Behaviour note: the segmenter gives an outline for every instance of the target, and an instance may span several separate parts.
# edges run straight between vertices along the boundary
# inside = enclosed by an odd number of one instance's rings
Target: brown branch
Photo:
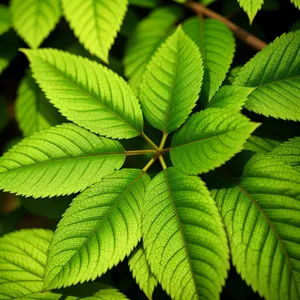
[[[192,1],[187,1],[186,6],[190,8],[196,12],[198,14],[202,14],[208,17],[216,19],[220,21],[226,25],[232,30],[236,37],[256,50],[262,50],[267,44],[263,41],[243,29],[227,19],[221,15],[209,9],[200,3],[199,3]]]

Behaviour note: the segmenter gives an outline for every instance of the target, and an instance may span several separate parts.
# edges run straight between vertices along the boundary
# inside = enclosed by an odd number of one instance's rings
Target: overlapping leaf
[[[110,70],[92,61],[61,51],[50,49],[44,50],[24,50],[30,61],[34,77],[50,101],[59,109],[61,113],[74,122],[92,131],[109,137],[118,138],[131,138],[141,134],[143,127],[143,117],[138,100],[131,89],[123,79]]]
[[[300,0],[290,0],[292,1],[290,2],[294,4],[296,8],[300,9]]]
[[[150,267],[148,261],[147,262],[145,251],[142,242],[140,242],[136,248],[130,256],[128,261],[131,272],[137,283],[142,291],[144,292],[148,299],[152,299],[152,295],[157,284],[157,280],[150,269]]]
[[[12,25],[11,23],[11,19],[8,7],[4,5],[0,4],[0,35],[4,34],[6,32],[10,29]]]
[[[45,97],[43,92],[39,88],[31,76],[27,75],[22,80],[18,89],[18,96],[16,102],[16,118],[18,122],[19,126],[22,131],[24,136],[29,136],[36,132],[50,127],[61,123],[64,119],[48,100]]]
[[[183,24],[183,30],[198,46],[202,55],[204,67],[204,72],[203,85],[201,95],[203,103],[207,103],[212,98],[219,88],[225,78],[231,64],[235,50],[235,41],[232,33],[226,25],[217,20],[211,19],[203,20],[197,17],[193,17],[186,20]]]
[[[165,6],[153,11],[152,13],[140,22],[128,42],[124,58],[125,75],[129,78],[129,84],[133,87],[135,91],[138,91],[142,78],[144,72],[149,61],[163,41],[165,40],[169,33],[173,28],[175,22],[179,20],[183,12],[178,7],[170,6]]]
[[[299,173],[300,171],[300,137],[296,137],[279,145],[270,152],[270,155],[279,159],[289,164],[295,168]]]
[[[226,228],[229,239],[233,263],[242,277],[256,291],[267,300],[300,299],[300,250],[299,246],[300,232],[299,226],[300,222],[300,174],[288,165],[274,158],[258,153],[247,162],[240,178],[231,177],[227,172],[222,175],[223,184],[220,184],[219,188],[212,191]]]
[[[49,197],[74,193],[81,191],[122,166],[125,159],[124,149],[119,142],[101,138],[84,129],[72,124],[66,124],[53,127],[46,130],[35,134],[23,140],[0,158],[0,188],[15,193],[27,196],[40,197]]]
[[[220,166],[237,153],[242,150],[243,145],[252,132],[258,127],[258,123],[253,123],[239,113],[224,109],[216,108],[209,108],[197,113],[193,114],[184,125],[173,137],[170,149],[170,156],[173,164],[189,174],[194,174],[206,172]]]
[[[228,250],[225,232],[218,212],[214,202],[203,182],[198,177],[186,175],[177,169],[173,167],[159,173],[152,181],[147,189],[143,218],[143,238],[147,259],[153,272],[162,286],[173,299],[217,299],[226,278],[229,265],[228,258]]]
[[[70,285],[89,280],[93,280],[104,273],[126,257],[133,249],[137,244],[141,237],[141,216],[140,211],[142,207],[145,189],[150,180],[148,175],[136,169],[125,169],[115,172],[90,188],[74,199],[69,209],[67,210],[59,224],[49,248],[49,257],[47,263],[45,274],[45,289],[57,288]]]
[[[250,24],[253,22],[254,18],[259,10],[260,10],[264,2],[264,0],[238,0],[240,6],[247,14],[249,18],[250,22]]]
[[[276,147],[280,145],[280,141],[273,138],[266,137],[262,137],[257,135],[252,135],[247,141],[245,144],[244,149],[247,150],[248,150],[261,153],[267,153],[269,152]]]
[[[193,41],[186,36],[180,26],[155,53],[147,67],[140,89],[140,96],[143,112],[151,125],[165,133],[173,132],[181,126],[190,114],[198,99],[203,76],[203,67],[200,53]]]
[[[13,25],[17,32],[26,42],[31,48],[38,48],[43,41],[50,33],[54,29],[60,18],[61,13],[60,0],[29,0],[25,1],[21,0],[12,0],[10,8],[12,20]]]
[[[35,229],[31,230],[22,230],[8,234],[0,238],[0,299],[32,299],[57,300],[62,296],[58,294],[52,294],[49,292],[41,293],[43,284],[44,268],[46,264],[47,255],[47,251],[53,232],[48,230],[40,229]]]
[[[255,89],[250,95],[245,105],[246,108],[257,113],[277,118],[292,120],[300,120],[300,104],[299,100],[300,86],[300,30],[288,34],[284,34],[266,47],[247,63],[240,71],[234,82],[235,85],[251,87],[255,87]]]
[[[236,110],[241,110],[243,105],[244,105],[249,95],[253,90],[253,88],[242,87],[229,85],[229,86],[226,85],[221,87],[208,104],[208,107],[219,108],[231,109]]]
[[[86,49],[106,62],[108,62],[108,54],[113,44],[117,34],[120,29],[127,10],[127,0],[116,0],[112,1],[102,0],[62,0],[63,7],[65,16],[74,32]]]

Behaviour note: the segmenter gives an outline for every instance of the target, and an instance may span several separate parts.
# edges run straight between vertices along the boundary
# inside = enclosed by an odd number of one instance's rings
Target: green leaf
[[[129,5],[133,5],[147,8],[153,8],[157,6],[158,6],[158,4],[162,1],[160,0],[129,0]]]
[[[43,92],[39,88],[31,76],[27,74],[22,80],[18,89],[18,95],[16,101],[16,118],[18,122],[20,128],[24,136],[29,136],[36,132],[50,127],[61,123],[65,120],[54,107],[49,102],[45,97]]]
[[[143,117],[138,100],[132,90],[123,79],[109,69],[89,60],[64,52],[52,49],[44,50],[23,50],[29,58],[34,77],[52,104],[58,108],[62,114],[72,121],[94,132],[108,137],[119,138],[131,138],[141,134],[143,127]]]
[[[11,22],[10,13],[8,7],[4,5],[0,4],[0,35],[4,34],[6,32],[10,29],[12,25]]]
[[[252,135],[247,141],[245,144],[244,149],[247,150],[248,150],[261,153],[267,153],[269,152],[277,146],[280,145],[281,142],[273,138],[257,136],[258,135]]]
[[[25,1],[21,0],[11,0],[10,10],[11,14],[12,20],[13,25],[19,36],[32,48],[38,48],[41,44],[45,38],[47,38],[50,33],[55,27],[59,20],[61,15],[61,8],[59,0],[29,0]]]
[[[294,4],[296,8],[300,9],[300,0],[289,0],[292,1],[290,2]]]
[[[195,105],[198,99],[203,77],[203,67],[200,53],[196,45],[184,33],[180,26],[155,53],[147,67],[140,89],[140,98],[143,112],[151,125],[156,128],[167,134],[172,132],[179,128],[185,121]]]
[[[209,108],[197,113],[193,114],[179,131],[174,134],[171,145],[170,152],[170,156],[173,164],[189,174],[203,173],[220,166],[240,151],[250,134],[257,128],[259,124],[250,122],[249,119],[237,112],[230,110],[215,108]]]
[[[9,65],[12,60],[13,60],[17,53],[17,49],[19,45],[19,39],[15,33],[11,30],[0,36],[0,45],[5,45],[5,47],[0,46],[0,75]]]
[[[102,0],[75,0],[71,1],[67,0],[62,0],[64,14],[75,34],[86,49],[103,60],[104,62],[108,62],[108,54],[113,44],[117,34],[120,29],[127,10],[127,0],[116,0],[112,1]]]
[[[234,82],[235,85],[251,87],[256,87],[249,97],[244,107],[256,113],[277,118],[292,120],[300,120],[300,104],[299,100],[300,86],[300,30],[283,35],[270,44],[257,54],[242,68]]]
[[[64,287],[89,280],[94,280],[125,258],[133,249],[137,244],[141,237],[141,216],[140,211],[142,207],[145,189],[150,180],[149,176],[140,170],[134,169],[124,169],[115,172],[90,188],[74,199],[71,205],[60,222],[49,247],[49,256],[46,267],[44,287],[47,289]]]
[[[249,18],[249,19],[251,25],[258,11],[261,9],[264,2],[264,0],[238,0],[240,6],[247,14]]]
[[[295,168],[299,173],[300,171],[300,137],[296,137],[292,139],[289,139],[291,140],[285,142],[273,149],[270,153],[271,156],[281,160],[289,164]]]
[[[167,37],[170,32],[174,27],[175,23],[182,17],[182,11],[180,8],[173,6],[166,6],[155,10],[139,23],[128,42],[126,47],[124,59],[124,68],[125,76],[129,78],[128,84],[129,83],[135,91],[138,91],[142,78],[144,72],[148,63],[158,48]]]
[[[154,290],[157,285],[157,280],[150,269],[150,267],[148,261],[147,261],[145,252],[142,241],[140,242],[129,258],[129,266],[133,276],[135,279],[141,290],[144,292],[148,299],[152,299],[152,297]]]
[[[60,197],[51,198],[35,199],[31,197],[27,198],[22,197],[21,199],[21,203],[23,207],[24,207],[32,214],[40,216],[44,216],[50,219],[60,219],[63,213],[65,212],[69,205],[72,199],[71,196],[63,196],[65,197],[60,196]]]
[[[58,195],[65,195],[81,191],[122,166],[125,159],[124,149],[119,142],[101,138],[84,129],[72,124],[65,124],[56,126],[35,134],[23,140],[0,158],[0,188],[7,191],[27,196],[40,197],[52,197]]]
[[[241,110],[247,99],[249,95],[253,90],[253,88],[242,87],[229,85],[230,86],[222,86],[208,104],[208,107],[219,108],[223,108],[235,110]]]
[[[256,291],[267,300],[279,299],[300,299],[300,249],[299,245],[300,233],[299,227],[300,221],[300,175],[293,168],[274,158],[261,154],[257,154],[248,161],[240,178],[231,177],[227,172],[222,175],[223,180],[228,179],[219,189],[212,190],[214,197],[225,224],[230,244],[233,263],[242,277]]]
[[[43,284],[44,268],[46,264],[48,246],[53,233],[52,231],[41,229],[32,229],[28,230],[22,230],[8,234],[0,238],[0,299],[13,299],[17,300],[26,299],[54,300],[59,299],[61,295],[48,292],[41,293]]]
[[[143,238],[146,255],[152,271],[168,294],[174,299],[218,299],[229,268],[229,254],[226,236],[220,216],[213,200],[204,184],[199,177],[186,175],[173,167],[159,173],[152,181],[147,189],[143,214]]]
[[[225,25],[219,21],[214,19],[208,19],[204,20],[197,17],[193,17],[186,20],[183,24],[183,30],[198,46],[202,55],[204,67],[204,74],[202,91],[201,96],[204,103],[209,102],[221,85],[226,76],[232,62],[235,50],[235,41],[231,30]]]

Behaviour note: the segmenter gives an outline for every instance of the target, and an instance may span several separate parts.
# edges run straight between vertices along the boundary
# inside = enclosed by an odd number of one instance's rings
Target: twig
[[[211,18],[217,19],[229,27],[233,32],[237,38],[238,38],[256,50],[262,50],[267,44],[265,42],[253,35],[243,29],[227,19],[221,15],[209,9],[200,3],[199,3],[192,1],[187,1],[186,6],[190,8],[196,12],[198,14],[202,14]]]

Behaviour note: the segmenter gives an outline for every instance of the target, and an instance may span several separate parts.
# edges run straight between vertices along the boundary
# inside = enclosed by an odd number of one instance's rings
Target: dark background
[[[250,26],[247,16],[238,6],[236,0],[220,0],[208,6],[213,10],[227,17],[232,21],[262,39],[268,43],[278,36],[289,31],[300,16],[300,12],[287,0],[266,0],[262,10],[256,16],[252,26]],[[25,73],[28,63],[25,55],[19,52],[7,68],[0,76],[0,96],[4,97],[8,109],[9,121],[3,130],[0,130],[0,155],[11,140],[22,136],[14,117],[14,105],[18,86]],[[0,235],[17,229],[38,227],[55,229],[58,220],[35,215],[19,205],[19,199],[15,196],[4,193],[0,195],[3,199],[0,203],[1,224]],[[118,288],[131,299],[147,299],[138,288],[133,279],[125,260],[102,277],[101,281],[109,283]],[[235,299],[240,300],[261,299],[245,283],[235,271],[232,266],[220,299]],[[75,37],[69,28],[67,22],[62,18],[57,27],[43,43],[41,47],[49,47],[65,49],[77,41]],[[299,134],[299,125],[293,122],[286,122],[273,119],[266,120],[265,118],[244,112],[255,121],[263,121],[270,132],[283,140]],[[232,66],[243,65],[257,52],[237,40],[236,54]],[[124,54],[124,49],[127,37],[123,35],[119,35],[111,51],[112,55],[121,60]],[[145,17],[151,10],[144,8],[132,7],[129,9],[136,13],[139,19]],[[159,286],[154,293],[154,299],[170,299]],[[12,46],[9,41],[0,39],[0,48]],[[20,48],[28,46],[18,37],[17,42]],[[186,18],[195,14],[186,8]],[[160,1],[164,4],[175,4],[171,1]],[[1,0],[0,3],[8,5],[8,1]]]

